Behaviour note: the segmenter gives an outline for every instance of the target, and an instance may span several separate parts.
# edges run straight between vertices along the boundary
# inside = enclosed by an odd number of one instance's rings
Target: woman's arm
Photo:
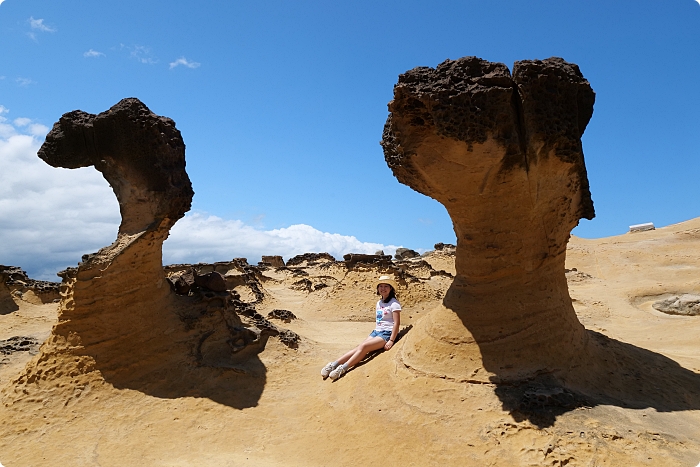
[[[387,350],[391,349],[397,337],[399,331],[400,323],[400,311],[393,311],[393,317],[394,323],[393,325],[391,337],[389,341],[387,341],[384,347],[386,351]]]

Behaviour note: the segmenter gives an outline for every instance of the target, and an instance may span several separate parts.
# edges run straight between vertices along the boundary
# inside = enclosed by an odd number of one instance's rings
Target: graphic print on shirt
[[[376,307],[376,330],[381,331],[390,331],[393,329],[394,321],[393,312],[401,312],[401,306],[395,298],[392,298],[389,303],[385,303],[381,300],[378,301]]]

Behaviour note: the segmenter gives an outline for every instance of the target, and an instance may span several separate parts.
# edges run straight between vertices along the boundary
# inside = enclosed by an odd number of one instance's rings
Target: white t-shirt
[[[393,297],[388,303],[384,303],[384,301],[380,299],[377,303],[376,308],[376,326],[375,330],[380,331],[392,331],[394,323],[393,312],[401,312],[401,304]]]

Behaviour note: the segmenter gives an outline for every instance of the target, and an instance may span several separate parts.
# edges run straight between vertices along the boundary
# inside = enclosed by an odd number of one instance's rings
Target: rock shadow
[[[503,409],[509,412],[516,421],[528,420],[540,428],[553,426],[557,417],[580,407],[594,407],[598,405],[611,405],[628,409],[641,409],[652,408],[659,412],[700,410],[700,375],[683,367],[675,361],[661,354],[614,339],[594,331],[587,330],[587,348],[572,368],[538,376],[531,380],[518,383],[498,383],[495,392],[501,401]],[[489,355],[484,353],[484,365],[488,369]],[[496,368],[489,369],[498,373]]]
[[[205,398],[232,408],[241,409],[257,406],[267,380],[267,371],[258,354],[264,351],[270,337],[265,331],[256,333],[242,323],[241,318],[232,307],[225,305],[226,300],[204,300],[205,294],[185,296],[171,294],[162,301],[150,326],[145,327],[136,320],[120,322],[122,335],[106,340],[104,334],[93,342],[83,326],[95,327],[95,322],[85,324],[74,322],[69,331],[83,336],[84,346],[77,353],[90,358],[92,369],[99,371],[104,381],[119,389],[130,389],[161,399],[175,399],[184,397]],[[109,329],[117,329],[110,322],[104,316],[101,324]]]
[[[19,310],[19,307],[12,297],[9,288],[4,284],[0,284],[0,315],[7,315]]]
[[[127,369],[113,371],[107,370],[101,371],[105,381],[118,389],[128,389],[138,391],[146,395],[162,399],[197,398],[206,398],[220,404],[239,410],[257,406],[267,381],[265,367],[257,355],[247,357],[239,362],[225,367],[194,366],[188,361],[174,359],[166,364],[144,372],[131,372]],[[101,370],[100,361],[96,360],[95,368]]]

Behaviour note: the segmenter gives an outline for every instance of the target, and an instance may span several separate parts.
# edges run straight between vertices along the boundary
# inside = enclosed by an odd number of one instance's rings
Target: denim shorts
[[[391,338],[392,331],[379,331],[375,330],[373,331],[372,331],[369,337],[380,337],[386,341],[388,342]]]

